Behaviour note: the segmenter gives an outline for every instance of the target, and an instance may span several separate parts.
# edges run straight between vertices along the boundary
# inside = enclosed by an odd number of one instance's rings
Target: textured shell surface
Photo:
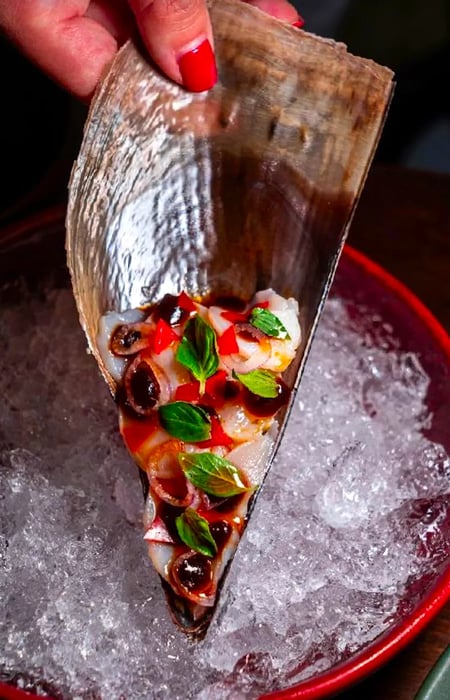
[[[118,389],[103,360],[97,340],[100,318],[108,311],[121,312],[184,290],[193,297],[232,295],[249,301],[257,291],[268,288],[299,301],[302,339],[295,358],[284,377],[290,388],[297,389],[307,352],[344,243],[348,227],[379,138],[392,91],[392,72],[371,62],[348,54],[345,47],[291,27],[238,0],[215,0],[210,4],[219,74],[218,84],[207,93],[191,94],[162,76],[136,44],[129,42],[119,52],[92,103],[79,156],[72,172],[67,215],[67,254],[75,299],[88,343],[113,394]],[[205,631],[211,614],[197,620],[190,606],[167,591],[173,616],[183,629],[198,634]],[[267,474],[296,392],[277,416],[278,432],[262,476]],[[147,491],[146,474],[140,472]]]
[[[391,71],[369,60],[349,55],[345,46],[295,29],[238,0],[223,0],[210,2],[219,74],[218,84],[207,93],[191,94],[158,73],[140,48],[129,41],[119,52],[92,103],[79,156],[72,172],[67,219],[67,252],[74,293],[88,342],[112,391],[116,388],[98,353],[96,337],[100,317],[109,310],[121,311],[184,289],[191,295],[224,294],[250,298],[257,289],[271,287],[284,296],[294,296],[300,301],[303,342],[290,370],[291,384],[297,379],[341,250],[349,224],[381,132],[393,86]]]

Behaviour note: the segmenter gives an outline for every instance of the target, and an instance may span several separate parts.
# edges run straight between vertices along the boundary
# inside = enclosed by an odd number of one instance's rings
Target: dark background
[[[414,168],[446,172],[450,172],[450,43],[449,36],[450,0],[296,0],[297,7],[305,19],[307,30],[344,41],[352,52],[388,65],[395,70],[397,85],[393,102],[376,158],[378,162],[399,164]],[[2,182],[0,189],[0,225],[21,217],[26,213],[64,199],[71,166],[79,147],[86,108],[54,84],[17,52],[7,40],[0,38],[0,58],[2,69],[2,105],[0,109]]]

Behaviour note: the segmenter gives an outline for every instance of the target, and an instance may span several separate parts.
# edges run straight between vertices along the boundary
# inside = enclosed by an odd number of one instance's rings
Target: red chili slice
[[[178,299],[178,305],[183,309],[190,312],[195,311],[196,311],[196,307],[194,303],[188,295],[187,295],[184,291],[179,294]]]
[[[223,429],[219,419],[215,414],[210,417],[211,423],[211,436],[208,440],[195,443],[201,448],[208,448],[218,446],[225,446],[232,445],[233,441],[231,437],[227,435]]]
[[[162,319],[158,320],[153,340],[153,349],[155,354],[159,354],[169,347],[174,342],[179,340],[179,337],[170,325]]]
[[[222,335],[218,337],[217,342],[218,351],[220,355],[229,355],[234,354],[239,352],[239,348],[237,343],[235,330],[234,326],[230,326]]]
[[[183,401],[191,403],[194,402],[198,402],[200,398],[200,393],[199,388],[200,386],[198,381],[195,381],[183,384],[182,384],[177,387],[175,394],[175,401]]]

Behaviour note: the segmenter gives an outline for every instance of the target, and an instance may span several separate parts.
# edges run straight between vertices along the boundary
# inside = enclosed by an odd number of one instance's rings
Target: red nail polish
[[[299,14],[297,21],[293,22],[291,26],[298,28],[304,27],[305,21]]]
[[[200,45],[184,54],[178,59],[178,63],[184,87],[193,92],[201,92],[210,89],[217,82],[217,71],[214,54],[209,41],[206,38]]]

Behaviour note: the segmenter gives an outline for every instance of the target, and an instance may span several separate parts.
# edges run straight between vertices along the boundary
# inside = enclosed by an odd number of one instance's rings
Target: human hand
[[[136,25],[152,58],[169,77],[192,91],[201,91],[211,88],[217,80],[211,27],[205,0],[120,0],[0,0],[0,26],[9,38],[35,63],[61,85],[78,97],[86,100],[90,98],[102,74],[121,44],[134,33]],[[301,21],[295,8],[286,0],[249,0],[251,4],[291,24]]]

